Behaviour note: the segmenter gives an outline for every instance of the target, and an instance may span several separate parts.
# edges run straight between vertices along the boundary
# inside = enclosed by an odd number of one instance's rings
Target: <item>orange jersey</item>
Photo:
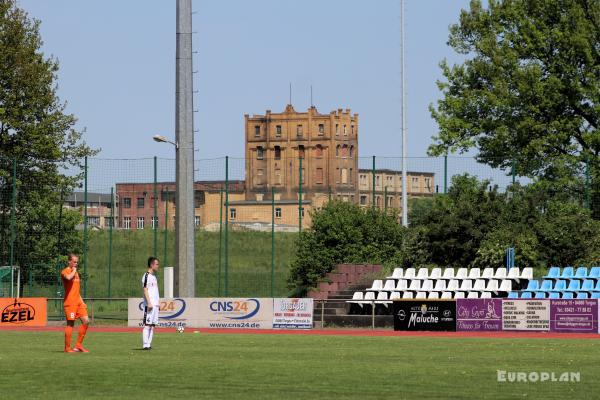
[[[63,284],[65,290],[64,301],[64,306],[71,305],[77,305],[84,302],[83,301],[80,295],[80,278],[78,272],[75,272],[75,274],[71,280],[66,279],[66,275],[70,274],[73,270],[69,267],[65,267],[61,272],[61,276]]]

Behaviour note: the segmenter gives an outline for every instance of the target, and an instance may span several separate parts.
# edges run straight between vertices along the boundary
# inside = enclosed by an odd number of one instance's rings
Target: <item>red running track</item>
[[[248,329],[219,329],[197,328],[187,328],[185,333],[224,334],[261,334],[284,335],[313,335],[336,336],[363,336],[430,337],[457,338],[504,338],[508,339],[523,338],[546,339],[600,339],[600,335],[593,333],[520,332],[441,332],[419,331],[414,332],[386,330],[350,329],[328,329],[294,330]],[[0,331],[63,331],[63,326],[47,326],[45,327],[0,327]],[[95,326],[90,328],[90,332],[139,332],[141,328],[129,327]],[[157,332],[165,333],[176,333],[175,328],[157,328]]]

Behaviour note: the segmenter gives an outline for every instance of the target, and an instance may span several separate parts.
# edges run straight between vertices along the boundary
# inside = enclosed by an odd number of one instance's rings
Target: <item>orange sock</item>
[[[82,345],[88,326],[89,325],[85,325],[81,324],[79,328],[79,333],[77,341],[76,346]]]
[[[65,338],[65,348],[70,348],[71,346],[71,339],[73,327],[67,325],[65,328],[64,332]]]

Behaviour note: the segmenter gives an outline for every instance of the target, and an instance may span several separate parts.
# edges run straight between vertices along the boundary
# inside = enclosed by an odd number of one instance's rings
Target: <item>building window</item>
[[[350,146],[350,150],[349,155],[351,159],[354,155],[354,146]]]
[[[360,198],[360,204],[362,205],[366,205],[367,203],[367,196],[365,195],[361,195]]]
[[[318,130],[319,136],[323,136],[324,134],[324,124],[319,124],[318,126]]]
[[[231,220],[235,220],[237,216],[236,209],[234,208],[230,208],[230,218]]]
[[[105,217],[104,219],[104,223],[105,227],[111,227],[113,224],[113,220],[109,217]]]
[[[336,124],[335,127],[335,132],[336,136],[339,136],[339,124]]]
[[[258,185],[262,185],[264,181],[263,180],[264,174],[264,170],[263,169],[259,169],[257,170],[256,183]]]
[[[123,220],[123,228],[128,230],[131,229],[131,217],[124,217]]]
[[[345,123],[343,126],[343,132],[344,136],[347,136],[348,135],[347,130],[347,126]]]
[[[381,186],[381,184],[380,180],[381,176],[380,175],[376,175],[376,186]]]
[[[88,223],[88,225],[92,225],[99,226],[100,224],[100,217],[96,216],[89,216],[87,217]]]
[[[281,159],[281,147],[279,146],[275,146],[274,149],[274,158],[277,160]]]
[[[340,153],[340,147],[342,146],[338,145],[336,147],[336,157],[339,157]]]
[[[305,158],[305,150],[304,145],[299,145],[298,150],[298,154],[299,158]]]
[[[351,135],[354,136],[355,132],[355,126],[353,125],[351,125]]]
[[[137,198],[137,206],[138,210],[140,208],[144,208],[145,204],[145,198],[141,197],[142,198]]]
[[[413,177],[412,180],[412,190],[414,191],[418,191],[419,189],[419,181],[418,177]]]
[[[365,174],[360,174],[359,180],[360,178],[360,184],[364,186],[367,185],[367,181],[366,177],[367,178]]]
[[[425,187],[427,191],[428,192],[432,192],[431,180],[432,179],[427,177],[425,178],[424,179]]]
[[[255,126],[255,137],[259,137],[261,133],[260,130],[260,126],[256,125],[258,126]]]
[[[158,217],[152,217],[151,219],[151,223],[152,229],[158,229]]]
[[[375,197],[375,202],[377,207],[381,207],[381,196],[377,195]]]
[[[195,216],[194,219],[194,224],[195,228],[199,228],[200,226],[200,220],[201,222],[200,216]]]
[[[282,209],[280,208],[275,208],[275,218],[281,218],[282,216]]]
[[[137,229],[144,229],[144,217],[137,217]]]
[[[277,137],[281,137],[282,133],[282,127],[281,125],[277,125],[276,128],[276,135]]]
[[[340,177],[341,175],[340,168],[336,168],[336,183],[340,184]]]
[[[343,184],[347,184],[348,182],[348,171],[346,168],[342,168],[341,171],[341,183]]]
[[[256,153],[257,155],[257,160],[262,160],[264,157],[264,150],[262,146],[258,146],[257,149]]]
[[[323,157],[323,147],[320,145],[316,145],[315,148],[315,156],[318,157]]]
[[[123,198],[123,208],[131,208],[131,198],[127,197]]]
[[[297,136],[299,137],[303,136],[303,126],[301,125],[297,125]]]
[[[344,158],[348,157],[348,146],[344,144],[342,147],[341,151],[341,155],[343,159]]]
[[[353,181],[353,168],[350,168],[349,171],[348,176],[348,180],[351,185]]]
[[[305,211],[303,206],[300,210],[301,217],[304,218],[305,214]]]
[[[323,168],[316,168],[315,181],[316,184],[322,184],[323,182]]]
[[[281,169],[277,168],[275,170],[275,182],[277,185],[281,185],[282,184],[282,180]]]

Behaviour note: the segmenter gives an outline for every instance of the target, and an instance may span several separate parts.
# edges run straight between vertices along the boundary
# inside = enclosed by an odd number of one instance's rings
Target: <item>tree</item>
[[[592,180],[595,188],[600,180],[600,7],[598,0],[490,0],[486,9],[479,0],[471,0],[470,10],[462,10],[458,24],[451,25],[448,45],[465,57],[464,63],[451,66],[445,61],[440,64],[446,81],[439,81],[438,85],[443,94],[436,107],[430,106],[432,115],[439,125],[439,132],[429,150],[430,155],[439,155],[451,152],[465,152],[475,147],[478,151],[477,159],[494,167],[509,169],[516,159],[516,173],[525,176],[546,178],[562,186],[564,182],[579,181],[578,185],[567,186],[578,196],[583,196],[584,163],[589,162]],[[592,192],[596,218],[600,216],[600,190]]]
[[[293,290],[295,295],[302,295],[312,287],[339,263],[364,263],[397,265],[402,263],[402,243],[405,230],[398,222],[398,215],[394,213],[387,214],[383,211],[373,208],[362,209],[359,205],[343,202],[331,202],[321,210],[314,213],[312,217],[312,227],[308,230],[303,231],[300,236],[296,256],[292,263],[288,285]]]
[[[81,219],[75,212],[62,210],[62,202],[73,188],[80,182],[82,173],[81,162],[84,157],[95,154],[82,140],[82,132],[75,129],[76,119],[73,115],[65,113],[66,104],[59,100],[56,86],[58,63],[53,57],[45,57],[41,50],[42,42],[39,32],[40,21],[31,19],[24,11],[17,7],[15,0],[0,0],[0,262],[7,263],[10,241],[11,196],[13,180],[13,161],[16,160],[18,194],[16,212],[17,237],[16,246],[17,264],[24,266],[40,263],[48,263],[64,252],[76,250],[79,242],[74,227]]]
[[[453,177],[451,186],[447,195],[436,196],[430,199],[424,199],[415,201],[411,210],[410,219],[413,227],[422,229],[420,242],[426,249],[429,259],[429,263],[446,266],[465,267],[470,266],[477,256],[477,251],[486,235],[497,223],[505,203],[504,195],[498,192],[496,186],[489,190],[489,181],[480,181],[475,177],[467,175]]]

